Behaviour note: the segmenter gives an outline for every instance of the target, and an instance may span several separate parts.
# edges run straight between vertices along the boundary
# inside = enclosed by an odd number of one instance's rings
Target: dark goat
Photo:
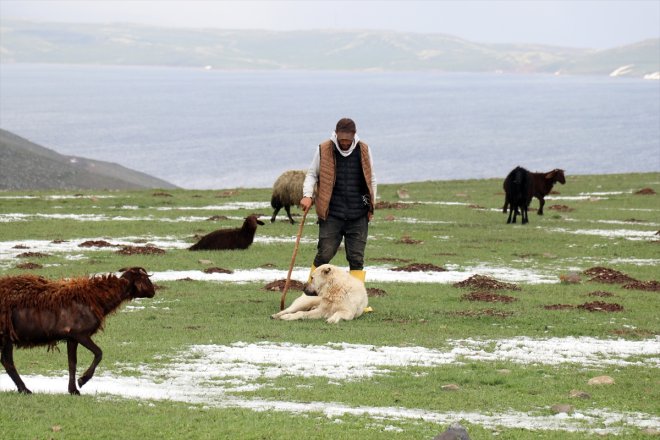
[[[512,223],[516,223],[516,217],[520,211],[522,219],[522,224],[528,223],[528,210],[531,181],[530,172],[522,167],[517,167],[509,173],[505,180],[503,185],[506,193],[506,203],[509,209],[509,215],[507,220],[507,224]]]
[[[565,179],[564,170],[560,169],[555,169],[545,173],[540,173],[536,172],[530,173],[531,179],[531,184],[527,202],[530,203],[533,197],[536,197],[539,201],[539,207],[537,211],[537,215],[543,215],[543,209],[545,202],[544,197],[550,193],[555,183],[565,184]],[[505,202],[503,208],[503,212],[506,213],[508,202],[505,197]]]
[[[245,220],[241,228],[227,229],[218,230],[210,233],[204,236],[195,244],[188,249],[190,250],[219,250],[246,249],[252,244],[257,227],[257,225],[265,225],[262,221],[258,220],[258,216],[253,214],[245,218]]]
[[[41,346],[53,347],[61,340],[67,340],[69,376],[68,390],[70,394],[80,395],[75,382],[78,343],[94,353],[94,358],[90,366],[78,380],[78,386],[82,386],[91,379],[102,358],[102,350],[92,341],[91,336],[102,328],[106,316],[114,311],[124,302],[134,298],[151,297],[155,296],[155,289],[144,269],[137,267],[128,269],[119,277],[112,274],[87,278],[76,278],[65,280],[51,280],[31,275],[12,276],[0,278],[0,331],[1,361],[6,371],[17,387],[19,393],[31,393],[20,377],[14,364],[13,355],[14,345],[18,348]]]

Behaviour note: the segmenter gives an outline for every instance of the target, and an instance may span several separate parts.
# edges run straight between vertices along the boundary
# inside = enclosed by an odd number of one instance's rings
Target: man
[[[318,266],[328,263],[336,254],[343,238],[351,275],[364,282],[366,274],[364,270],[364,255],[368,234],[368,223],[373,215],[377,186],[369,147],[357,136],[355,122],[347,117],[339,120],[330,139],[321,143],[307,172],[303,187],[303,197],[299,205],[306,211],[315,203],[319,224],[319,237],[316,256],[312,268],[312,272]],[[313,200],[314,187],[318,183],[316,200]]]

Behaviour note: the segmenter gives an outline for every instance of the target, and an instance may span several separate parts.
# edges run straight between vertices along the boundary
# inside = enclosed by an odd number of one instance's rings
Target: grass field
[[[430,439],[457,421],[476,439],[651,438],[660,431],[660,301],[657,291],[660,269],[660,173],[570,176],[546,202],[545,216],[537,216],[533,200],[529,225],[506,225],[500,179],[425,182],[379,186],[379,199],[390,207],[378,209],[371,225],[365,261],[373,311],[354,321],[331,325],[321,321],[281,322],[268,317],[279,309],[280,293],[263,288],[268,282],[285,279],[298,229],[281,216],[271,225],[270,189],[62,192],[0,192],[0,277],[28,272],[54,278],[116,272],[122,267],[144,266],[158,287],[156,297],[129,303],[106,321],[105,330],[94,337],[105,353],[94,378],[82,388],[80,397],[66,395],[66,350],[15,350],[15,364],[33,395],[19,395],[4,370],[0,376],[0,437],[9,439],[164,438],[209,439],[229,438],[252,439]],[[187,251],[195,236],[238,225],[252,212],[263,215],[254,244],[246,251]],[[315,253],[317,228],[314,215],[308,215],[293,277],[303,282]],[[142,247],[151,244],[166,252],[150,255],[117,253],[120,247],[80,247],[87,240]],[[616,270],[643,283],[631,286],[591,280],[596,267]],[[487,284],[472,289],[453,286],[477,274],[516,285],[498,291]],[[446,271],[392,271],[407,266],[435,265]],[[89,352],[79,349],[79,374],[92,361]],[[590,378],[609,375],[614,385],[589,385]],[[209,267],[228,269],[233,274],[204,274]],[[346,267],[343,247],[332,263]],[[290,289],[287,304],[301,293]],[[404,188],[410,197],[398,197]]]

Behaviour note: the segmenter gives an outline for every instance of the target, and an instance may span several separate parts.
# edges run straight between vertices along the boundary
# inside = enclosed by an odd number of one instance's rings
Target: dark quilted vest
[[[369,192],[365,180],[362,168],[361,152],[360,148],[356,148],[349,156],[344,157],[334,148],[334,153],[336,168],[336,175],[335,182],[330,203],[329,215],[338,218],[346,220],[354,220],[367,214],[370,207],[368,198]]]

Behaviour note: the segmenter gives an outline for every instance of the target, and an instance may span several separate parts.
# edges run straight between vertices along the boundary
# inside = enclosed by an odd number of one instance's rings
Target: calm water
[[[567,77],[520,75],[419,73],[271,72],[227,72],[172,68],[40,65],[0,65],[0,127],[59,152],[119,163],[189,188],[269,187],[282,171],[307,167],[319,142],[328,137],[338,119],[345,116],[355,119],[360,136],[372,147],[378,180],[384,183],[490,177],[503,177],[518,164],[539,172],[562,167],[569,174],[660,171],[660,82],[606,77]]]

